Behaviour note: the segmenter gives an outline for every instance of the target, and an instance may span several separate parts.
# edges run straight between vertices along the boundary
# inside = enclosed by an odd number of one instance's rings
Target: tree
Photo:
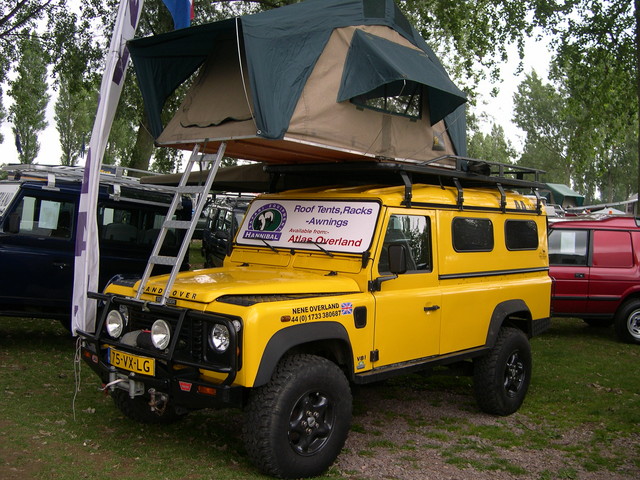
[[[25,35],[26,31],[41,19],[57,9],[60,3],[65,1],[55,0],[0,0],[0,84],[5,81],[12,64],[19,58],[20,52],[18,39]],[[0,126],[6,117],[6,112],[3,106],[2,97],[2,92],[0,89]],[[0,133],[0,144],[4,139]]]
[[[636,152],[640,136],[639,117],[640,103],[640,1],[614,0],[595,2],[591,0],[573,0],[567,3],[572,7],[564,23],[559,26],[554,43],[557,53],[553,63],[552,78],[563,83],[569,96],[569,107],[575,112],[581,111],[585,114],[582,118],[583,132],[581,140],[587,146],[596,138],[598,144],[593,147],[599,150],[597,158],[598,164],[592,166],[595,175],[604,173],[620,159],[629,157],[620,154],[628,136],[628,129],[633,123],[636,136]],[[636,158],[635,163],[636,192],[640,189],[640,158]]]
[[[73,82],[64,76],[59,82],[58,98],[54,108],[55,114],[56,128],[59,134],[62,155],[60,159],[60,164],[71,166],[76,165],[79,156],[83,155],[86,142],[90,135],[93,116],[96,110],[96,100],[94,92],[89,92],[81,85],[73,87]]]
[[[22,150],[19,154],[20,163],[32,163],[38,153],[40,146],[37,136],[46,126],[45,111],[49,98],[47,80],[47,62],[40,42],[34,35],[21,38],[18,45],[22,55],[17,68],[17,77],[9,83],[10,87],[9,94],[13,97],[15,102],[9,107],[9,119],[13,124],[14,133],[21,143]]]
[[[490,134],[486,135],[479,131],[474,132],[468,143],[468,153],[470,157],[490,161],[504,163],[512,163],[512,160],[515,159],[516,153],[510,143],[505,137],[503,126],[493,124],[492,129]]]
[[[576,161],[570,148],[571,139],[577,127],[576,121],[568,112],[566,106],[566,97],[551,84],[544,84],[535,71],[526,75],[525,80],[517,87],[517,92],[514,96],[514,113],[513,122],[524,131],[526,136],[524,153],[518,163],[547,171],[547,180],[552,183],[560,183],[571,185],[571,172],[575,169]]]

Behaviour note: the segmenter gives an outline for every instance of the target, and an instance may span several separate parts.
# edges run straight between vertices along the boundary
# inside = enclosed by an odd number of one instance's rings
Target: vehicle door
[[[0,235],[0,261],[3,273],[0,277],[0,300],[3,310],[26,311],[44,310],[49,314],[53,314],[68,307],[73,283],[74,253],[74,231],[76,206],[76,197],[61,191],[52,191],[43,189],[23,188],[4,215]]]
[[[630,289],[634,289],[638,282],[638,271],[634,259],[631,232],[625,231],[593,230],[592,266],[590,270],[588,312],[595,315],[599,314],[610,315],[614,313],[624,293]]]
[[[102,200],[98,206],[98,228],[100,240],[100,273],[99,285],[101,289],[115,274],[129,274],[142,275],[150,255],[166,216],[166,208],[151,206],[145,204]],[[174,230],[170,229],[166,235],[161,255],[176,256],[179,248],[179,238]],[[155,275],[170,272],[170,266],[158,266],[151,272]]]
[[[565,313],[588,313],[588,303],[590,268],[589,244],[591,235],[589,229],[569,229],[559,228],[550,230],[549,239],[550,274],[554,281],[552,296],[552,309],[554,314]]]
[[[435,263],[436,237],[433,233],[436,227],[434,213],[426,211],[407,214],[405,209],[390,209],[384,227],[384,238],[377,259],[378,280],[379,291],[374,291],[376,316],[375,323],[374,350],[378,351],[379,361],[375,363],[376,367],[432,356],[439,353],[440,321],[440,293],[438,283],[437,269]],[[402,246],[406,252],[406,269],[405,273],[392,274],[389,269],[389,250],[390,246]]]

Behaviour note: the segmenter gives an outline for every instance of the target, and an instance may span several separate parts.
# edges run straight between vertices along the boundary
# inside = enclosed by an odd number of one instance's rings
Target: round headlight
[[[119,311],[115,310],[110,310],[107,316],[106,323],[106,328],[109,335],[113,338],[118,338],[122,333],[124,329],[125,323],[124,319]]]
[[[221,353],[227,350],[229,346],[230,340],[230,334],[228,329],[225,325],[219,324],[215,324],[211,331],[210,336],[210,340],[211,344],[215,350]]]
[[[154,346],[159,349],[162,350],[166,349],[169,345],[171,337],[171,333],[169,325],[163,320],[158,319],[154,322],[151,328],[151,339]]]

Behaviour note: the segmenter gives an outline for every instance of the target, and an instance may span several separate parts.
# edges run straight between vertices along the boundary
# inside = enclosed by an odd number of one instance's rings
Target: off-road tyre
[[[516,328],[506,327],[500,330],[495,344],[488,354],[474,360],[474,391],[477,402],[481,410],[489,414],[505,416],[516,412],[524,401],[531,380],[532,366],[532,360],[530,344],[524,332]]]
[[[302,354],[284,357],[278,365],[269,383],[252,391],[244,413],[243,436],[246,450],[253,463],[264,473],[281,478],[295,478],[316,476],[328,469],[338,456],[346,440],[351,423],[352,397],[347,379],[338,366],[325,358],[312,355]]]
[[[640,344],[640,300],[632,299],[622,304],[616,313],[614,322],[616,335],[622,341],[626,343],[636,344]]]
[[[117,388],[109,392],[117,408],[127,417],[137,422],[147,424],[169,424],[177,422],[186,416],[187,412],[177,413],[170,403],[161,415],[151,410],[149,403],[149,399],[143,396],[130,397],[128,392]]]

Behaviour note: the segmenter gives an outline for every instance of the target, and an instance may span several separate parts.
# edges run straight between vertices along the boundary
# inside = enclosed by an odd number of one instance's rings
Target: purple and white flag
[[[73,334],[78,330],[89,332],[95,332],[96,301],[87,298],[87,292],[98,290],[99,254],[97,219],[97,204],[101,164],[125,78],[129,55],[126,42],[134,37],[143,7],[144,0],[121,0],[109,49],[106,57],[105,70],[102,80],[98,105],[85,166],[77,223],[77,232],[75,250],[75,263],[72,314],[71,324]]]

